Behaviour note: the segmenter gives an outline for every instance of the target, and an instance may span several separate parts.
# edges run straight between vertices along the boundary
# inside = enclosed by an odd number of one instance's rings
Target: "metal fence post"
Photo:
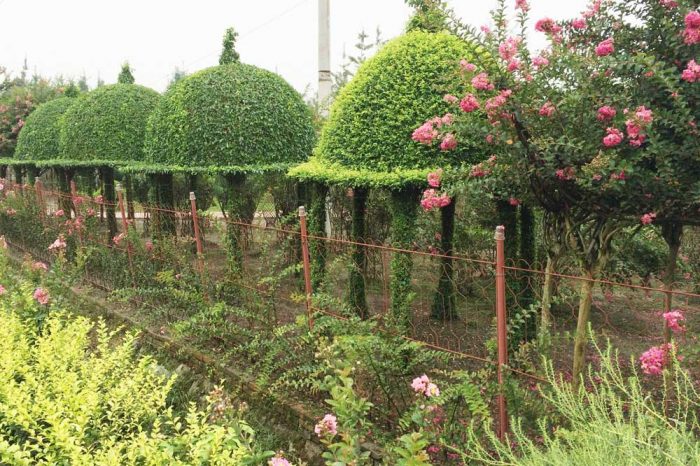
[[[204,273],[204,267],[203,246],[200,233],[199,223],[196,204],[196,196],[194,192],[190,192],[189,194],[191,209],[191,213],[197,253],[197,259],[199,271],[203,279]]]
[[[506,307],[505,259],[504,247],[505,235],[505,226],[497,226],[494,238],[496,242],[496,304],[497,326],[497,337],[498,359],[497,373],[499,389],[499,394],[497,399],[499,419],[498,430],[497,432],[499,439],[503,440],[508,430],[508,418],[506,402],[504,390],[504,368],[508,363],[507,340]]]
[[[314,323],[313,319],[312,298],[311,271],[309,254],[309,250],[306,211],[304,206],[299,206],[299,212],[302,248],[303,264],[306,298],[306,302],[307,316],[310,330],[312,330]]]

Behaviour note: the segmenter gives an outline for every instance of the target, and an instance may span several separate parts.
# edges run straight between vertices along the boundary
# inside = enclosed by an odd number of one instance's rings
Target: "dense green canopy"
[[[410,183],[424,183],[426,173],[436,167],[454,165],[454,153],[445,153],[434,147],[426,147],[412,141],[411,136],[413,131],[431,117],[444,114],[449,106],[442,100],[448,88],[443,85],[451,75],[458,72],[460,59],[472,56],[468,44],[447,32],[433,33],[422,31],[412,31],[388,43],[372,58],[366,61],[358,70],[356,75],[342,91],[332,106],[329,120],[325,126],[314,155],[310,161],[291,170],[290,175],[303,179],[313,179],[329,183],[356,186],[398,187]]]
[[[59,143],[61,117],[75,100],[68,97],[63,97],[43,103],[29,115],[19,135],[15,153],[15,160],[26,162],[44,161],[57,158],[60,152]]]
[[[180,81],[167,92],[149,120],[146,138],[146,171],[163,171],[256,172],[271,170],[285,170],[290,166],[306,159],[312,151],[315,139],[311,113],[299,94],[289,84],[276,74],[246,64],[232,63],[202,70]]]
[[[68,108],[63,117],[60,134],[60,144],[61,156],[59,160],[52,161],[48,164],[71,166],[92,165],[120,166],[144,159],[144,138],[147,119],[160,99],[160,95],[155,91],[142,86],[131,84],[115,84],[100,87],[75,99],[75,103]]]

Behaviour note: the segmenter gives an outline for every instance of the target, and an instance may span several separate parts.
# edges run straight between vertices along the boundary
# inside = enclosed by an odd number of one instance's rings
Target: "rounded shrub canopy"
[[[31,163],[50,160],[59,157],[60,153],[59,142],[61,119],[68,108],[75,102],[74,98],[62,97],[47,102],[40,105],[28,116],[22,129],[19,134],[14,156],[18,161]]]
[[[60,135],[61,159],[52,162],[57,165],[74,166],[122,166],[144,159],[144,139],[147,120],[161,96],[154,90],[134,84],[114,84],[100,87],[88,93],[80,95],[64,114]]]
[[[387,43],[377,54],[363,64],[332,105],[329,120],[323,130],[313,157],[307,162],[292,169],[289,175],[302,179],[313,179],[327,183],[354,186],[398,187],[412,183],[424,183],[426,174],[437,166],[454,165],[454,155],[443,153],[437,148],[418,144],[411,139],[413,131],[431,117],[444,114],[449,107],[443,100],[447,88],[441,86],[453,74],[458,72],[460,59],[472,57],[468,44],[447,32],[435,33],[412,31]]]
[[[311,113],[299,94],[289,84],[276,74],[246,64],[234,63],[202,70],[180,81],[167,92],[150,118],[145,142],[147,171],[203,171],[229,173],[258,172],[272,170],[286,170],[290,166],[307,159],[311,153],[315,139]]]

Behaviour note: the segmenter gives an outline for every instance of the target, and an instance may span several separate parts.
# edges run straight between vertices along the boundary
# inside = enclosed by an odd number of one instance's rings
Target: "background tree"
[[[117,82],[121,84],[134,84],[135,80],[132,71],[128,62],[125,62],[122,66],[120,72],[118,76]]]
[[[235,45],[238,35],[238,34],[233,27],[226,29],[223,40],[222,47],[222,51],[219,58],[219,65],[224,65],[229,64],[236,63],[240,62],[240,57],[239,53],[235,49]]]

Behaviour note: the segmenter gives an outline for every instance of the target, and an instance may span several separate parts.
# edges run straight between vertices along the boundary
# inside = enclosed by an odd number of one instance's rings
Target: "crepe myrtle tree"
[[[652,221],[668,210],[670,219],[682,222],[679,212],[698,214],[686,208],[697,201],[697,174],[698,160],[696,120],[698,67],[693,59],[700,34],[700,16],[691,1],[637,0],[595,1],[577,18],[560,22],[545,17],[536,21],[535,30],[547,36],[549,46],[537,53],[530,53],[524,33],[529,22],[527,0],[515,1],[517,34],[508,33],[506,0],[499,0],[493,12],[494,30],[484,26],[479,34],[466,27],[459,28],[464,36],[483,45],[482,59],[462,63],[463,74],[454,82],[452,120],[448,125],[428,122],[422,126],[423,143],[459,147],[460,140],[477,136],[493,155],[486,161],[473,166],[469,177],[460,182],[477,183],[502,199],[515,199],[540,208],[544,213],[549,273],[562,251],[569,250],[578,260],[585,278],[580,282],[580,296],[574,352],[574,381],[578,384],[585,358],[586,337],[594,281],[609,257],[612,239],[623,227]],[[551,273],[546,275],[545,300],[551,295]],[[542,312],[544,327],[549,321],[547,307]]]

